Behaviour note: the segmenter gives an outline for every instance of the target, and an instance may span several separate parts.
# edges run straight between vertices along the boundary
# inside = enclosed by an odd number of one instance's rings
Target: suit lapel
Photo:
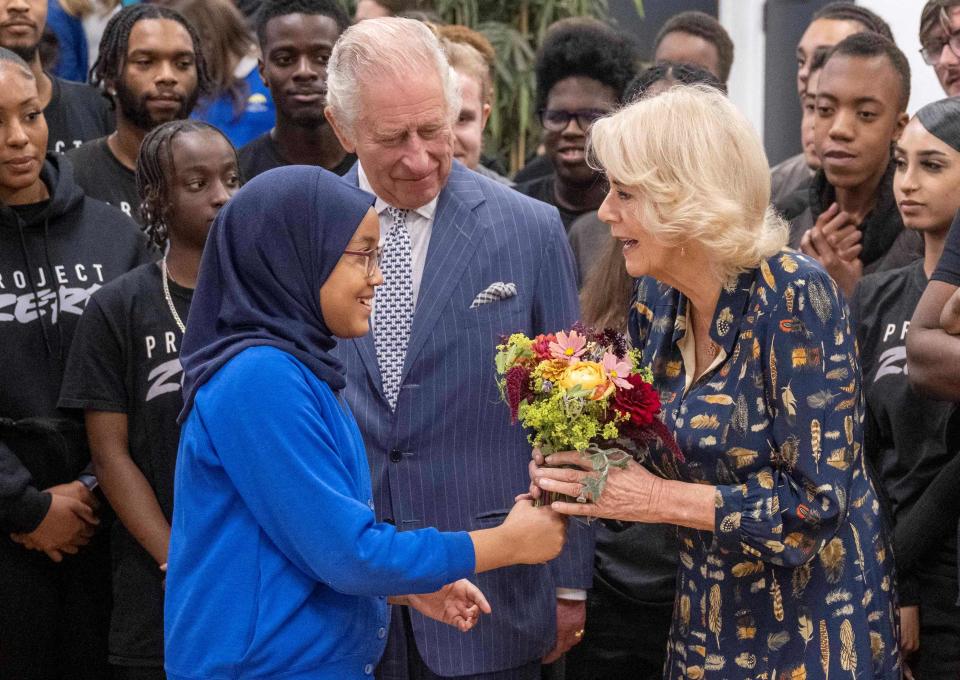
[[[409,342],[401,381],[405,379],[412,365],[433,329],[474,255],[482,236],[483,228],[473,208],[483,200],[483,195],[469,171],[456,162],[449,181],[440,195],[435,216]]]

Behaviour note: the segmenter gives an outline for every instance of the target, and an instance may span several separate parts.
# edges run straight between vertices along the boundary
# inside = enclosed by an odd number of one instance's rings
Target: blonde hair
[[[103,16],[110,14],[114,9],[120,5],[121,0],[100,0],[96,2],[93,0],[58,0],[61,6],[67,14],[77,18],[84,18],[96,10]]]
[[[747,120],[721,92],[706,85],[676,85],[658,96],[642,99],[593,124],[588,142],[590,166],[605,172],[609,180],[640,193],[638,219],[653,236],[668,247],[696,242],[706,251],[722,279],[755,267],[787,245],[788,227],[770,206],[770,171],[761,142]]]
[[[486,53],[479,48],[473,41],[474,36],[484,41],[492,52],[493,48],[484,36],[464,26],[438,26],[436,32],[447,58],[454,70],[480,83],[480,100],[485,104],[490,104],[493,97],[493,77],[491,70],[493,63]],[[469,35],[464,31],[468,31],[474,35]],[[446,29],[459,29],[454,31]]]

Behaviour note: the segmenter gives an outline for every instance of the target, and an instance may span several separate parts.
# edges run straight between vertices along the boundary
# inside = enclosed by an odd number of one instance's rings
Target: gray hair
[[[381,78],[400,79],[418,77],[432,70],[440,77],[451,124],[459,117],[461,102],[459,82],[456,72],[451,68],[438,38],[424,23],[410,19],[389,17],[362,21],[348,28],[335,44],[327,67],[327,101],[338,121],[352,134],[354,125],[360,114],[360,87],[363,82],[374,84]]]

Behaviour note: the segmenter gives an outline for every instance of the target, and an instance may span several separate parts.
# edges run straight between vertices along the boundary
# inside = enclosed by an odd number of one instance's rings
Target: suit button
[[[394,463],[398,463],[402,461],[403,455],[401,451],[395,449],[390,452],[389,457],[390,461]]]
[[[383,522],[390,525],[395,525],[395,521],[391,518],[385,518],[384,517]]]

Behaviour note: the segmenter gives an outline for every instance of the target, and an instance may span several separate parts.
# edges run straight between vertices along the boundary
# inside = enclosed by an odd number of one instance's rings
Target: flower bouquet
[[[623,334],[609,329],[598,331],[577,324],[569,331],[529,338],[522,334],[513,334],[497,346],[496,365],[501,396],[509,407],[512,420],[531,430],[528,441],[545,454],[574,449],[589,458],[596,474],[588,477],[578,501],[597,500],[603,491],[610,467],[625,468],[631,457],[640,460],[637,451],[655,438],[668,443],[681,458],[674,439],[658,416],[661,409],[659,395],[653,387],[650,369],[640,366],[640,350],[629,350]],[[548,494],[547,503],[557,499],[555,494]]]

